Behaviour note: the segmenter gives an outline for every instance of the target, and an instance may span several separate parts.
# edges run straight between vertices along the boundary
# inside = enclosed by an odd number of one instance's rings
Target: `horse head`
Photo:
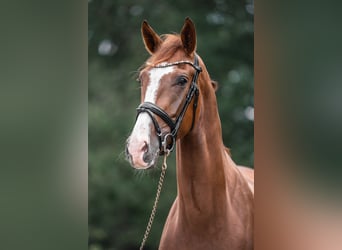
[[[151,56],[145,63],[140,71],[138,79],[141,85],[141,104],[138,108],[137,118],[132,132],[127,141],[126,148],[126,155],[132,166],[137,169],[146,169],[154,166],[159,155],[169,153],[173,148],[176,140],[185,136],[193,127],[196,122],[196,114],[200,111],[197,108],[199,91],[197,80],[201,69],[198,57],[195,52],[196,48],[196,34],[195,27],[190,18],[186,19],[179,35],[171,34],[160,36],[153,30],[145,20],[142,24],[141,29],[142,38],[146,49]]]

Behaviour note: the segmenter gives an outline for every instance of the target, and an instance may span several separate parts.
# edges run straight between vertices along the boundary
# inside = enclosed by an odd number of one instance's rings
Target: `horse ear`
[[[196,33],[194,24],[190,18],[188,17],[187,17],[181,31],[181,38],[183,45],[184,48],[187,54],[190,55],[195,51],[196,47]]]
[[[156,52],[162,42],[161,38],[159,36],[151,27],[147,22],[145,19],[142,24],[141,29],[142,36],[145,46],[146,49],[151,55]]]

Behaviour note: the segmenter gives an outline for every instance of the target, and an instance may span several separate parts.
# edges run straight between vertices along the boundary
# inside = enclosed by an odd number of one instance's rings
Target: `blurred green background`
[[[160,173],[159,169],[141,172],[133,170],[125,160],[124,149],[126,140],[134,124],[137,107],[140,101],[139,85],[135,80],[136,71],[148,57],[140,35],[140,24],[145,18],[159,34],[179,32],[183,24],[185,17],[189,16],[195,23],[197,32],[197,51],[204,61],[212,78],[219,83],[217,97],[223,132],[224,144],[231,149],[233,160],[240,165],[247,165],[253,167],[254,155],[253,149],[254,141],[254,88],[253,81],[254,27],[253,23],[254,9],[252,0],[246,1],[219,0],[213,1],[190,1],[176,0],[162,1],[144,0],[140,1],[124,0],[89,0],[88,30],[89,54],[88,74],[89,80],[89,131],[89,249],[137,249],[140,244],[152,206]],[[175,159],[174,153],[169,159],[169,166],[154,224],[145,249],[157,249],[165,220],[176,194]]]

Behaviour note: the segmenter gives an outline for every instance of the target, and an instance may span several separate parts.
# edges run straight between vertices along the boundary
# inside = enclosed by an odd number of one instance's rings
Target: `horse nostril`
[[[144,144],[141,149],[142,152],[147,153],[149,148],[147,143],[145,140]]]
[[[147,152],[146,151],[143,155],[143,161],[146,163],[150,163],[152,160],[152,155]]]
[[[144,152],[143,155],[143,160],[145,163],[149,163],[152,159],[151,154],[149,154],[149,147],[146,141],[145,141],[143,146],[142,148],[142,152]]]

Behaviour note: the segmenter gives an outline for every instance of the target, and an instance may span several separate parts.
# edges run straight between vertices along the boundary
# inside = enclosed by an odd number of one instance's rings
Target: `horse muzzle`
[[[126,147],[126,157],[127,159],[130,163],[133,168],[138,169],[146,169],[150,168],[154,166],[157,160],[159,153],[158,147],[151,146],[151,144],[146,141],[136,141],[130,137],[127,142]]]

